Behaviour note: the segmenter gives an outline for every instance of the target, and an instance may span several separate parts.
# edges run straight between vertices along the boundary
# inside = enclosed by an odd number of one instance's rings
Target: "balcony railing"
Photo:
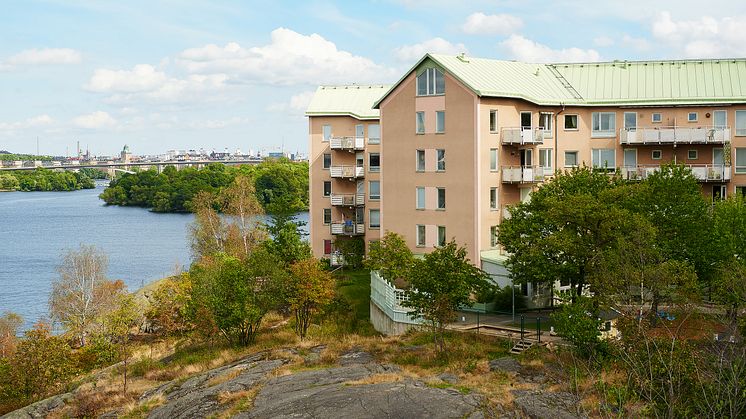
[[[331,254],[329,258],[330,260],[330,265],[335,267],[340,266],[345,266],[346,264],[344,258],[344,256],[340,253],[336,251]]]
[[[701,182],[727,182],[731,180],[731,165],[698,165],[687,165],[692,171],[697,180]],[[625,166],[621,168],[622,176],[628,180],[644,180],[650,175],[660,170],[660,166],[650,165],[639,165],[635,166]]]
[[[544,181],[546,168],[538,166],[504,166],[502,169],[502,183],[535,183]]]
[[[730,127],[699,126],[701,127],[675,126],[673,127],[642,127],[626,129],[621,129],[620,134],[620,138],[621,144],[633,145],[634,144],[723,144],[731,141]]]
[[[403,303],[408,300],[406,291],[398,288],[383,278],[375,271],[371,271],[371,300],[378,308],[384,312],[386,316],[395,322],[399,323],[416,324],[423,323],[422,319],[412,314],[412,309],[404,306]]]
[[[351,221],[346,221],[344,222],[333,222],[331,225],[331,234],[336,235],[345,235],[350,236],[357,235],[361,235],[365,234],[365,223],[354,223]]]
[[[360,206],[364,205],[365,198],[365,194],[361,193],[357,194],[331,194],[331,205],[336,206]]]
[[[514,127],[508,127],[506,128],[502,128],[501,133],[501,140],[503,145],[515,145],[538,144],[542,144],[545,137],[549,136],[551,132],[540,128]]]
[[[330,144],[330,148],[333,150],[341,150],[356,151],[364,149],[364,137],[335,137],[331,136],[329,140]]]
[[[364,167],[360,166],[330,166],[330,174],[332,178],[340,178],[355,179],[364,177]]]

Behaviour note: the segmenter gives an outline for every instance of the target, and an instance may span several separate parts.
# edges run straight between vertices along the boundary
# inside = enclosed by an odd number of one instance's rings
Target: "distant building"
[[[132,154],[130,151],[129,146],[125,144],[120,154],[120,158],[121,162],[126,163],[130,163],[132,160]]]

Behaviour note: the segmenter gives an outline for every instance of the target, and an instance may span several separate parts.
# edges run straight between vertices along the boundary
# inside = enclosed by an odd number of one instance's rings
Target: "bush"
[[[477,301],[481,303],[495,303],[495,311],[499,311],[508,312],[512,311],[514,301],[515,303],[515,311],[526,309],[527,305],[526,301],[526,297],[521,294],[519,290],[516,290],[514,295],[513,287],[510,284],[503,287],[496,286],[492,288],[487,288],[477,296]]]
[[[584,356],[589,357],[593,355],[599,350],[601,345],[600,334],[600,329],[602,322],[595,314],[595,310],[592,300],[588,297],[576,297],[574,304],[567,301],[562,305],[560,309],[552,314],[551,318],[555,325],[557,333],[565,339],[573,344],[578,351]]]

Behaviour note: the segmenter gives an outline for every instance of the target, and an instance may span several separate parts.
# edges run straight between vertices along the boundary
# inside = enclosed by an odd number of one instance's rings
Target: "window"
[[[497,110],[490,110],[489,117],[489,128],[491,133],[497,133],[498,131],[498,127]]]
[[[564,129],[567,130],[578,130],[578,115],[574,114],[566,114],[568,115],[564,115]]]
[[[446,205],[446,193],[445,188],[437,188],[437,209],[445,209]]]
[[[662,114],[660,113],[652,113],[651,120],[654,123],[658,123],[662,122]]]
[[[445,129],[445,111],[436,111],[436,133],[444,133]]]
[[[566,151],[565,154],[565,161],[564,166],[567,167],[574,167],[578,166],[578,152],[576,151]]]
[[[741,173],[746,173],[746,148],[735,148],[735,172],[740,174]]]
[[[525,129],[529,129],[532,128],[532,113],[529,111],[522,111],[520,114],[521,123],[521,127]]]
[[[369,199],[372,200],[379,200],[380,198],[380,181],[370,181],[369,184]]]
[[[416,171],[421,172],[425,171],[425,151],[423,150],[416,150]]]
[[[423,187],[417,187],[416,190],[416,209],[425,209],[425,188]]]
[[[601,169],[609,171],[614,171],[616,167],[615,160],[615,149],[592,149],[592,166],[595,168]]]
[[[369,172],[379,172],[380,170],[380,153],[369,153]]]
[[[615,118],[616,114],[613,112],[592,112],[592,137],[613,137],[616,135],[615,130]]]
[[[547,169],[550,173],[552,169],[552,149],[539,149],[539,166],[545,169],[545,173]]]
[[[438,226],[438,246],[445,246],[446,242],[446,227],[444,226]]]
[[[425,113],[422,111],[418,111],[420,112],[416,112],[416,133],[419,134],[424,134],[425,132]]]
[[[658,160],[662,159],[662,150],[652,150],[651,157],[654,160]]]
[[[498,169],[498,156],[497,152],[498,153],[497,149],[494,148],[490,149],[490,170],[493,171],[497,171]]]
[[[494,210],[498,208],[498,188],[494,187],[490,187],[490,209]]]
[[[736,127],[735,136],[746,136],[746,110],[736,110],[735,113]]]
[[[440,149],[436,150],[436,158],[437,156],[436,165],[436,170],[439,171],[445,171],[445,150],[443,149]]]
[[[736,186],[735,189],[736,196],[740,196],[742,198],[746,198],[746,186]]]
[[[698,159],[698,150],[688,150],[688,153],[687,158],[690,160],[694,160]]]
[[[371,144],[380,144],[380,138],[381,140],[380,131],[380,125],[378,124],[372,124],[368,126],[368,143]]]
[[[688,115],[688,122],[696,122],[698,119],[698,113],[696,112],[689,112]]]
[[[380,228],[380,210],[378,209],[371,209],[369,213],[369,226],[371,229],[375,229]]]
[[[329,181],[324,181],[323,186],[323,196],[325,196],[326,197],[331,195],[331,182]]]
[[[331,254],[332,252],[332,241],[328,239],[326,239],[323,241],[324,249],[324,254],[327,255]]]
[[[331,136],[331,125],[324,125],[322,126],[323,134],[323,141],[329,141],[329,140]]]
[[[323,224],[330,224],[331,222],[332,215],[331,208],[324,208],[323,211]]]
[[[539,128],[545,131],[545,136],[551,137],[552,133],[552,113],[545,113],[543,112],[539,114]]]
[[[445,85],[443,72],[435,68],[428,68],[417,76],[417,96],[437,95],[445,93]]]
[[[498,244],[498,239],[497,241],[498,235],[498,227],[496,226],[491,226],[490,229],[490,246],[495,248]]]
[[[631,130],[636,129],[637,125],[637,113],[635,112],[625,112],[624,115],[624,128],[628,130]]]
[[[331,165],[331,154],[324,154],[323,157],[323,168],[325,169],[329,169]]]
[[[420,247],[424,247],[426,242],[426,230],[425,225],[417,225],[416,228],[416,246]]]

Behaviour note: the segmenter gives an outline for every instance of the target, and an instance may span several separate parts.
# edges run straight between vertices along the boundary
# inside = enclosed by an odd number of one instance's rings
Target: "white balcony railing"
[[[365,198],[365,194],[361,193],[357,194],[331,194],[331,205],[336,206],[359,206],[364,205]]]
[[[502,166],[502,183],[532,183],[544,181],[546,168],[538,166]]]
[[[330,260],[330,265],[335,267],[340,266],[345,266],[345,262],[344,257],[342,254],[337,251],[336,251],[331,254],[329,258]]]
[[[333,222],[331,225],[331,234],[336,235],[349,235],[347,236],[360,235],[365,234],[365,223],[354,223],[351,221],[345,221],[343,222]]]
[[[364,137],[335,137],[331,136],[329,140],[330,144],[330,148],[333,150],[346,150],[355,151],[364,149]]]
[[[620,130],[620,144],[723,144],[731,141],[730,127],[698,126],[700,127],[676,126],[672,127],[642,127]]]
[[[703,164],[698,165],[687,165],[692,171],[693,175],[701,182],[727,182],[731,180],[731,165],[713,165]],[[622,176],[628,180],[644,180],[650,175],[660,170],[660,166],[648,165],[639,165],[635,166],[625,166],[621,168]]]
[[[545,137],[549,136],[551,132],[540,128],[514,127],[507,127],[501,129],[501,140],[503,145],[509,145],[542,144]]]
[[[405,291],[397,288],[389,282],[381,277],[376,271],[371,271],[371,301],[392,320],[399,323],[416,324],[422,323],[421,319],[412,315],[412,309],[403,306],[402,303],[408,299]]]
[[[332,178],[346,178],[350,179],[363,178],[364,176],[364,167],[360,166],[330,166],[330,174]]]

